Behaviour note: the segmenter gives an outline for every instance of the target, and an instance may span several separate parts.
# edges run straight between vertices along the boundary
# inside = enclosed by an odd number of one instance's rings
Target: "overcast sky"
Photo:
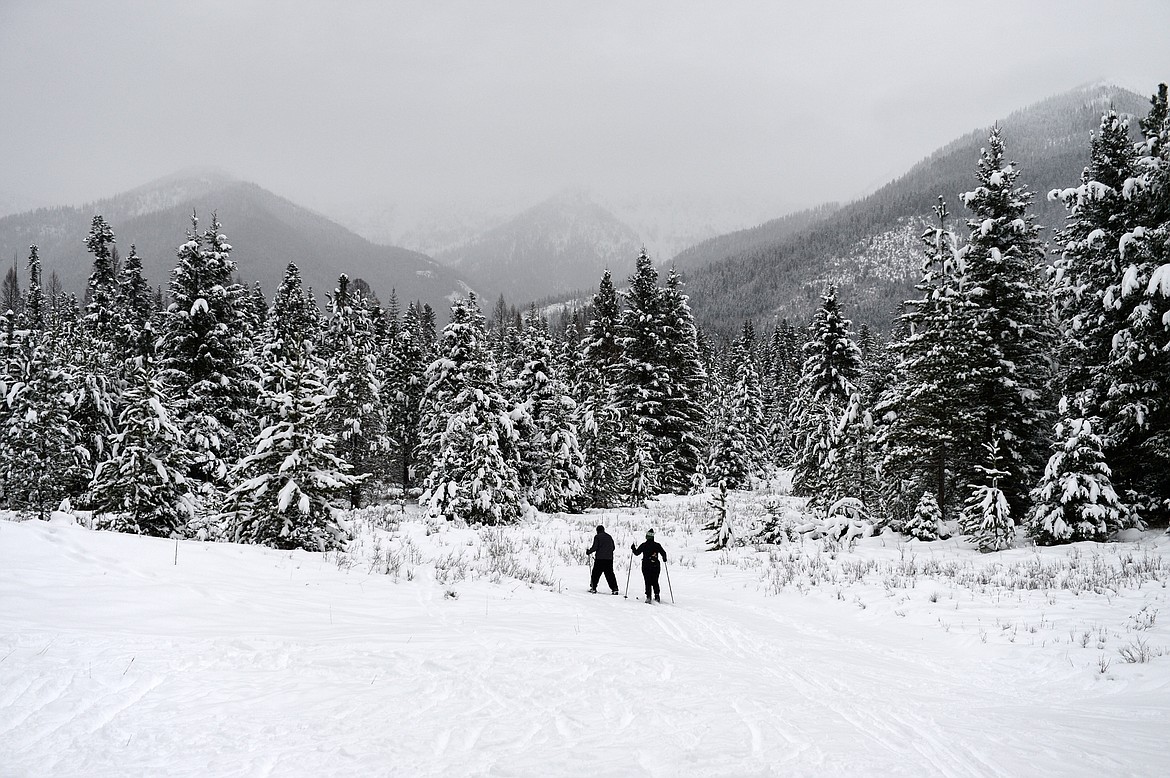
[[[114,194],[187,166],[212,165],[321,210],[362,199],[471,201],[542,197],[564,186],[586,185],[604,192],[755,195],[802,205],[853,198],[892,178],[942,144],[1033,102],[1088,82],[1108,81],[1147,95],[1170,76],[1170,4],[1167,0],[850,2],[619,1],[393,2],[262,0],[151,2],[143,0],[0,0],[0,205],[76,204]]]

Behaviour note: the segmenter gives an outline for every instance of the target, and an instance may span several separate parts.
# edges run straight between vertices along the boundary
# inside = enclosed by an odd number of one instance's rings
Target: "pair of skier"
[[[668,558],[663,547],[654,540],[654,532],[651,528],[646,534],[645,542],[639,545],[631,544],[631,550],[633,554],[642,556],[642,572],[645,584],[646,604],[654,601],[661,602],[659,585],[660,565],[659,556],[664,561]],[[595,554],[589,592],[596,593],[599,581],[603,573],[613,595],[620,594],[613,569],[613,558],[615,543],[602,525],[598,525],[593,542],[586,554]]]

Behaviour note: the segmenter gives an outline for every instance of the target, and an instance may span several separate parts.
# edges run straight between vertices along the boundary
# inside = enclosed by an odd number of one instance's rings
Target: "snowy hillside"
[[[823,541],[706,553],[699,529],[709,516],[693,498],[675,498],[646,510],[538,518],[507,529],[481,530],[435,524],[393,506],[349,513],[355,540],[347,553],[318,554],[97,532],[61,522],[0,522],[0,764],[5,775],[775,775],[1165,775],[1170,769],[1164,729],[1170,709],[1170,537],[1136,534],[1122,542],[979,554],[960,541],[906,542],[893,534],[861,541],[853,550]],[[626,585],[628,544],[653,525],[668,553],[672,606],[639,602],[640,571],[633,569],[629,598],[587,594],[584,552],[596,522],[604,523],[618,543],[620,583]],[[796,514],[800,505],[789,497],[736,494],[732,512],[744,526],[764,507]]]

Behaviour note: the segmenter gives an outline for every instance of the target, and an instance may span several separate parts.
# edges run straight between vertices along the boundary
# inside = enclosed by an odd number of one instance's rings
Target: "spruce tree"
[[[985,463],[975,466],[975,480],[969,486],[968,494],[960,520],[963,533],[971,537],[981,551],[997,551],[1010,547],[1014,538],[1015,524],[1007,496],[1000,486],[1001,479],[1010,473],[1004,469],[999,437],[993,429],[991,441],[985,445]]]
[[[899,335],[890,346],[894,355],[893,380],[878,400],[874,415],[879,419],[878,444],[881,450],[885,510],[895,524],[908,520],[923,490],[930,490],[944,518],[960,509],[973,466],[978,459],[976,418],[960,380],[971,361],[967,322],[971,310],[963,264],[954,233],[947,228],[947,209],[941,198],[934,211],[938,223],[923,233],[924,258],[921,279],[917,286],[919,297],[906,303],[898,320]]]
[[[1170,111],[1165,83],[1151,99],[1150,113],[1140,122],[1142,141],[1137,145],[1133,173],[1121,187],[1126,203],[1126,228],[1118,240],[1119,274],[1115,274],[1106,289],[1104,302],[1120,325],[1113,336],[1106,372],[1109,378],[1104,412],[1111,422],[1107,450],[1118,486],[1134,495],[1146,517],[1165,522],[1170,515],[1170,481],[1164,474],[1170,470],[1170,244]]]
[[[172,274],[169,288],[170,304],[163,319],[160,363],[168,391],[176,401],[176,419],[195,455],[192,474],[198,482],[223,485],[230,468],[238,459],[255,426],[252,414],[257,374],[248,360],[247,329],[239,308],[244,289],[232,280],[235,264],[230,257],[231,249],[214,214],[210,228],[201,235],[198,231],[198,218],[193,215],[187,241],[178,250],[178,264]]]
[[[237,463],[231,480],[237,484],[225,496],[225,518],[236,540],[279,548],[323,551],[341,547],[348,536],[334,503],[350,491],[360,476],[351,475],[348,465],[334,454],[335,439],[324,430],[328,404],[333,391],[327,380],[325,361],[316,354],[317,344],[296,330],[298,323],[315,319],[312,302],[303,291],[296,265],[290,265],[280,286],[268,323],[260,367],[259,432],[252,440],[251,452]]]
[[[134,349],[138,354],[127,359],[122,370],[121,410],[104,459],[96,467],[91,488],[93,509],[100,516],[102,525],[114,530],[163,537],[179,536],[195,514],[196,497],[186,476],[191,457],[185,446],[181,432],[171,419],[171,399],[167,395],[158,372],[153,348],[155,339],[150,321],[142,323]]]
[[[619,332],[620,306],[610,274],[606,269],[593,300],[593,315],[580,346],[580,370],[576,375],[575,390],[578,406],[577,414],[580,446],[585,460],[584,492],[587,503],[594,507],[614,507],[620,503],[628,485],[629,453],[628,432],[617,399],[624,364]]]
[[[435,515],[466,522],[490,525],[513,523],[526,508],[517,468],[516,436],[506,403],[497,388],[496,376],[486,348],[484,321],[473,295],[454,302],[449,323],[444,327],[436,347],[436,358],[427,369],[423,409],[428,421],[422,444],[427,450],[431,464],[420,503]]]
[[[1056,426],[1056,443],[1042,478],[1033,495],[1033,507],[1026,521],[1027,532],[1039,543],[1045,545],[1084,540],[1101,541],[1128,523],[1128,512],[1114,491],[1110,470],[1105,460],[1102,441],[1093,431],[1091,421],[1083,418],[1066,416]]]
[[[323,336],[328,379],[333,389],[331,400],[327,403],[326,430],[337,439],[336,454],[348,464],[351,472],[361,476],[373,476],[383,456],[381,446],[386,422],[377,371],[377,354],[372,321],[367,301],[351,291],[348,277],[342,274],[330,301],[330,314]],[[355,482],[349,495],[351,507],[361,507],[367,477]]]
[[[0,430],[0,467],[6,501],[11,509],[32,511],[42,519],[66,497],[80,494],[88,483],[92,467],[88,451],[83,445],[83,432],[75,417],[76,383],[68,365],[62,361],[43,325],[40,309],[40,265],[38,252],[32,247],[29,261],[29,301],[18,327],[15,315],[3,314],[4,380],[3,426]]]
[[[958,407],[970,410],[975,440],[999,439],[1004,474],[999,482],[1014,515],[1024,515],[1029,491],[1039,472],[1047,445],[1051,375],[1049,356],[1052,344],[1048,313],[1049,299],[1040,283],[1045,253],[1029,210],[1033,194],[1018,184],[1019,170],[1007,160],[999,128],[994,127],[975,171],[978,187],[962,196],[970,212],[968,241],[960,253],[965,266],[966,296],[970,306],[964,334],[970,345],[965,353],[970,362],[958,378],[963,384]]]
[[[924,490],[919,500],[912,515],[902,526],[902,532],[906,535],[919,540],[926,541],[938,540],[939,531],[943,518],[940,508],[931,490]]]
[[[661,486],[675,493],[685,493],[691,488],[692,478],[701,467],[703,446],[701,433],[706,421],[706,375],[699,348],[698,335],[687,297],[682,291],[680,278],[672,268],[661,296],[663,327],[661,341],[663,348],[661,373],[668,381],[661,404],[662,416],[657,428],[657,446],[663,473]],[[744,388],[745,414],[758,417],[754,394],[758,392],[758,386],[753,384]],[[756,431],[749,429],[747,433],[751,435]]]
[[[842,317],[834,288],[829,287],[822,297],[821,305],[813,317],[809,340],[803,348],[805,357],[797,390],[796,419],[796,464],[793,479],[794,494],[809,497],[811,505],[826,505],[845,495],[862,499],[861,495],[848,495],[841,492],[846,486],[843,480],[844,451],[838,451],[843,442],[856,436],[842,434],[844,426],[859,423],[862,417],[856,413],[851,418],[845,419],[861,373],[861,354],[850,334],[850,322]]]
[[[572,421],[577,406],[555,366],[546,324],[533,307],[525,316],[520,348],[521,364],[509,388],[515,410],[510,414],[518,433],[517,448],[520,461],[520,481],[531,504],[539,510],[550,512],[574,511],[581,507],[582,481],[584,477],[584,460],[579,445],[576,424]]]

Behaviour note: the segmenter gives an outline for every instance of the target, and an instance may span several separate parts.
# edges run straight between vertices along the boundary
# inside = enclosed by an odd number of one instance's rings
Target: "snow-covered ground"
[[[475,532],[377,508],[353,515],[357,540],[348,554],[310,554],[236,545],[169,541],[94,531],[62,523],[0,521],[0,774],[5,776],[258,775],[702,775],[1170,775],[1170,607],[1170,538],[1148,532],[1123,542],[978,554],[960,541],[905,542],[895,536],[866,539],[851,550],[815,540],[764,551],[705,552],[699,528],[707,519],[701,506],[679,499],[641,511],[539,518],[508,530]],[[640,571],[634,568],[628,598],[588,594],[584,551],[599,521],[619,543],[619,582],[625,587],[629,544],[652,525],[669,554],[674,606],[640,602]]]

